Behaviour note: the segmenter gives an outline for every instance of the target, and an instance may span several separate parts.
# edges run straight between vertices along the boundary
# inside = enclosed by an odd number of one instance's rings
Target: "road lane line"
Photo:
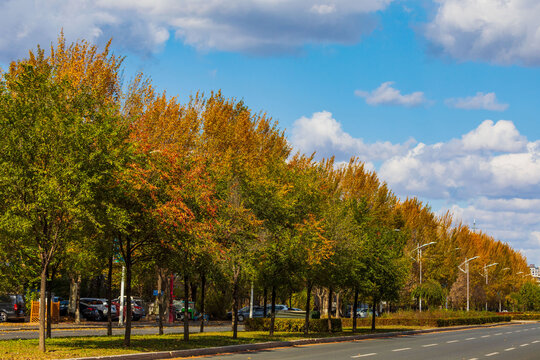
[[[485,338],[492,336],[490,335],[484,335],[480,337]]]
[[[487,354],[484,356],[488,357],[499,354],[499,352],[495,352]]]
[[[512,348],[508,348],[503,351],[511,351],[517,349],[514,347],[510,347]]]
[[[517,330],[514,332],[518,333],[522,331],[523,330]]]
[[[495,333],[497,334],[493,334],[496,336],[502,335],[502,333]]]
[[[505,332],[505,334],[511,334],[513,332],[511,331],[509,332]]]
[[[377,355],[377,353],[369,353],[367,354],[360,354],[355,356],[351,356],[351,358],[357,358],[370,356]]]
[[[422,345],[422,347],[428,347],[437,346],[438,344],[437,343],[433,343],[433,344]]]
[[[402,351],[409,350],[412,348],[408,347],[407,348],[403,348],[391,350],[394,352],[397,352]]]
[[[536,340],[531,343],[536,343],[540,342],[540,340]]]
[[[524,347],[529,345],[529,343],[524,343],[526,344],[521,344],[520,347]]]
[[[475,337],[471,337],[466,339],[464,340],[472,340],[477,339]]]
[[[459,342],[459,340],[451,340],[449,341],[445,342],[447,343],[452,343]]]

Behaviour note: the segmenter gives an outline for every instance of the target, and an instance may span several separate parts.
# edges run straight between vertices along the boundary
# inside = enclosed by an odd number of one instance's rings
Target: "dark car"
[[[241,322],[245,319],[249,318],[250,312],[250,308],[251,307],[247,306],[238,310],[238,321]],[[253,306],[253,312],[252,317],[255,318],[259,318],[264,316],[264,307],[260,306]],[[228,312],[226,316],[228,320],[232,319],[232,312]]]
[[[79,310],[82,317],[89,321],[98,321],[102,318],[101,317],[99,310],[95,306],[85,303],[81,301],[80,303],[79,301]]]
[[[0,323],[9,320],[24,320],[25,316],[25,312],[24,297],[21,295],[8,294],[10,295],[0,295]]]

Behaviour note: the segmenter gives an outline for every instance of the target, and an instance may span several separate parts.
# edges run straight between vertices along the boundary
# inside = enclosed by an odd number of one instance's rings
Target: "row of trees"
[[[473,276],[473,287],[480,289],[488,300],[503,299],[524,282],[516,273],[527,270],[524,258],[507,245],[455,223],[449,214],[438,216],[416,199],[401,200],[356,158],[341,167],[331,159],[316,162],[311,155],[293,154],[284,134],[266,114],[252,112],[242,101],[227,99],[220,93],[195,94],[185,104],[156,90],[150,81],[140,73],[127,87],[120,81],[122,58],[82,41],[67,46],[62,35],[47,55],[40,47],[27,58],[13,62],[0,81],[0,220],[1,276],[3,284],[24,283],[40,277],[40,349],[45,350],[45,311],[47,279],[65,273],[77,284],[85,271],[106,272],[110,291],[114,259],[126,267],[126,296],[130,299],[134,265],[157,273],[158,288],[164,287],[167,275],[173,273],[183,278],[185,302],[189,301],[190,283],[199,280],[203,307],[206,283],[214,281],[227,282],[232,290],[233,311],[236,315],[244,289],[253,282],[270,293],[273,322],[278,291],[305,292],[305,331],[309,332],[309,315],[314,289],[327,289],[329,319],[332,312],[333,293],[347,291],[354,294],[354,309],[360,296],[375,305],[384,300],[406,307],[416,306],[415,294],[435,306],[441,299],[437,291],[459,308],[463,277],[456,266],[466,257],[480,256],[470,269],[474,275],[488,262],[500,263],[491,270],[489,286],[481,286],[481,277]],[[414,248],[431,241],[437,242],[424,250],[423,276],[427,281],[418,288],[418,261],[412,261]],[[130,345],[131,318],[126,318],[125,345]],[[159,296],[160,320],[163,314],[163,300]],[[233,319],[233,337],[237,335],[237,324]],[[127,313],[131,313],[131,303],[127,301]]]

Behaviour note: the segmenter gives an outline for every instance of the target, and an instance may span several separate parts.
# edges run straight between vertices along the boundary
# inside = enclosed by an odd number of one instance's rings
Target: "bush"
[[[506,316],[494,315],[485,315],[477,316],[461,317],[447,317],[441,318],[421,316],[408,318],[400,317],[395,318],[389,317],[381,317],[376,319],[376,325],[385,326],[421,326],[442,327],[460,325],[466,325],[492,323],[510,321],[511,317],[507,315]],[[361,318],[357,320],[357,326],[361,326],[365,327],[371,325],[371,318]],[[346,318],[341,320],[344,327],[352,327],[352,318]]]
[[[513,319],[511,320],[540,320],[540,313],[513,313],[508,315]]]
[[[295,319],[275,318],[275,331],[282,332],[304,332],[304,319]],[[246,331],[269,331],[270,329],[271,319],[267,318],[254,318],[250,319],[246,319],[244,324]],[[328,319],[312,319],[309,326],[311,332],[328,332]],[[332,332],[342,332],[342,319],[336,319],[331,319],[332,325]]]

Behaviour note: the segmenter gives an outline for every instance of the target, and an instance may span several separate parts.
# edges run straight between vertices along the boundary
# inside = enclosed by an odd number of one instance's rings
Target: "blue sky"
[[[236,0],[118,0],[114,1],[0,0],[0,63],[4,69],[11,60],[25,55],[28,48],[53,43],[62,27],[69,41],[84,38],[101,45],[112,37],[115,53],[126,55],[125,78],[129,81],[139,70],[150,76],[157,87],[183,99],[200,90],[207,92],[221,89],[225,96],[242,99],[253,109],[266,112],[285,129],[291,143],[297,150],[326,156],[335,154],[339,162],[357,156],[369,163],[400,197],[417,196],[438,212],[451,211],[467,225],[476,219],[478,228],[523,252],[531,263],[540,264],[540,129],[538,118],[540,91],[540,3],[535,0]]]

